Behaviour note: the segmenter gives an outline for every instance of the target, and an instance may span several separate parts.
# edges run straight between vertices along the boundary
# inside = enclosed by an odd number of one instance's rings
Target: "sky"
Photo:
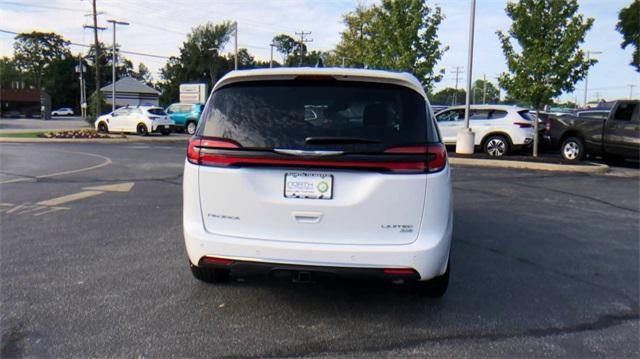
[[[100,26],[107,26],[109,18],[129,22],[129,26],[117,27],[117,43],[125,50],[168,57],[178,55],[180,46],[193,26],[209,21],[218,22],[229,20],[238,22],[238,46],[245,47],[258,59],[268,60],[270,55],[269,44],[272,38],[279,33],[311,32],[307,45],[310,50],[332,50],[339,41],[343,29],[342,16],[361,4],[372,5],[378,0],[113,0],[97,0]],[[620,48],[621,36],[615,29],[618,11],[632,2],[630,0],[579,0],[580,12],[587,17],[593,17],[595,22],[583,45],[584,49],[602,53],[593,56],[600,61],[589,71],[588,100],[626,98],[640,98],[640,74],[629,65],[632,53],[631,46],[624,50]],[[60,34],[69,41],[86,44],[92,42],[92,31],[83,29],[82,24],[90,24],[90,0],[0,0],[0,30],[17,32],[50,31]],[[474,58],[472,80],[484,77],[495,83],[497,75],[507,70],[501,48],[495,31],[508,29],[511,21],[504,12],[506,0],[477,0]],[[458,76],[459,87],[464,87],[469,72],[466,68],[467,60],[470,0],[427,0],[428,5],[440,5],[445,16],[438,33],[440,39],[449,49],[435,68],[446,70],[445,79],[436,85],[436,89],[455,86],[454,67],[461,66],[463,72]],[[166,62],[165,58],[125,54],[135,64],[143,62],[152,70],[155,80],[159,79],[158,71]],[[13,35],[0,32],[0,56],[11,56],[13,52]],[[584,96],[584,81],[577,83],[574,93],[561,95],[561,99],[582,103]],[[101,42],[112,44],[112,29],[100,33]],[[86,48],[71,46],[73,53],[85,52]],[[233,51],[233,42],[229,42],[224,51]],[[275,53],[275,60],[282,60]]]

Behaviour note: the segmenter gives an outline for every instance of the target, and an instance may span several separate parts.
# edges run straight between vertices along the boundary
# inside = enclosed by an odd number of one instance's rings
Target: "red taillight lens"
[[[204,256],[201,260],[201,262],[205,264],[226,265],[230,265],[234,263],[234,261],[229,259],[223,258]]]
[[[385,153],[396,154],[427,154],[427,164],[426,168],[427,172],[437,172],[443,169],[446,164],[446,148],[444,144],[432,144],[425,146],[406,146],[389,148],[384,151]]]
[[[388,275],[412,275],[417,274],[415,270],[410,268],[385,268],[382,272]]]
[[[514,125],[516,125],[520,127],[521,128],[530,128],[534,126],[530,123],[518,122],[514,122]]]
[[[233,141],[221,139],[216,139],[197,137],[193,136],[188,143],[187,154],[188,161],[194,164],[205,164],[206,159],[207,155],[203,149],[209,148],[210,149],[228,149],[239,148],[239,146],[235,143]]]
[[[546,123],[545,127],[546,131],[550,131],[552,128],[552,119],[550,118],[548,118],[546,122]]]

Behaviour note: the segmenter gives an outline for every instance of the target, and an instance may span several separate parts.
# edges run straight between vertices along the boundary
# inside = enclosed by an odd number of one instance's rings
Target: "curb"
[[[523,169],[534,170],[559,172],[582,173],[605,173],[609,171],[609,165],[593,163],[589,162],[589,165],[571,165],[544,163],[518,161],[502,160],[496,160],[478,159],[466,158],[448,157],[449,163],[453,165],[495,168]]]
[[[30,138],[8,137],[0,137],[0,143],[101,143],[108,144],[125,143],[148,142],[177,143],[188,143],[189,137],[174,138],[166,137],[159,138],[149,137],[136,137],[99,139],[83,138],[76,139],[68,138]]]

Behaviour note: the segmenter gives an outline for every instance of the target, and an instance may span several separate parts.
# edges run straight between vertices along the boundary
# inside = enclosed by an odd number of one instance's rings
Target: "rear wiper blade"
[[[305,140],[305,144],[309,145],[312,144],[377,144],[382,143],[382,141],[373,139],[362,138],[352,137],[333,137],[329,136],[327,137],[307,137]]]

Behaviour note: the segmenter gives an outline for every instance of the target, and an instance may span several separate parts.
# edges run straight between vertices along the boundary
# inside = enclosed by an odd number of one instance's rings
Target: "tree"
[[[56,60],[63,60],[71,56],[68,44],[60,35],[53,33],[47,33],[34,31],[30,33],[21,33],[15,37],[14,48],[14,60],[19,69],[29,74],[33,79],[36,88],[41,90],[43,77],[46,69],[50,64]]]
[[[431,8],[423,0],[382,0],[381,4],[368,7],[358,6],[355,11],[344,16],[344,22],[347,27],[341,34],[341,41],[336,50],[338,57],[345,59],[345,63],[350,66],[376,68],[412,72],[421,82],[426,91],[430,92],[434,84],[442,79],[443,72],[434,73],[434,67],[448,48],[442,45],[437,36],[437,30],[444,17],[439,6]]]
[[[294,38],[287,34],[279,34],[272,39],[272,44],[274,44],[275,48],[278,53],[282,54],[283,58],[283,63],[286,63],[289,56],[295,51],[299,52],[300,44]],[[306,45],[303,44],[305,50],[306,52]]]
[[[161,103],[168,104],[177,99],[179,94],[179,84],[184,83],[208,83],[211,87],[221,77],[232,69],[228,58],[221,55],[220,51],[229,40],[232,32],[232,23],[228,21],[218,24],[208,23],[194,27],[181,46],[179,56],[170,58],[165,66],[161,71],[161,80],[158,84],[162,92],[160,99]],[[238,59],[242,61],[242,56]]]
[[[584,53],[579,47],[593,23],[593,18],[584,19],[578,12],[577,0],[521,0],[517,2],[509,2],[506,6],[506,13],[513,20],[508,33],[497,31],[506,60],[509,72],[501,74],[499,78],[500,85],[515,99],[526,102],[535,108],[537,112],[563,92],[573,92],[576,82],[584,78],[590,66],[594,65],[596,60],[586,58]],[[538,136],[534,136],[533,156],[537,156]],[[534,121],[534,132],[538,134],[538,122]],[[517,52],[514,42],[521,51]]]
[[[0,88],[12,88],[17,83],[23,83],[28,87],[31,83],[31,82],[20,69],[16,63],[12,58],[6,57],[2,57],[0,60]]]
[[[239,48],[238,51],[238,69],[247,69],[254,68],[256,64],[255,59],[248,51],[246,48]],[[235,53],[231,53],[227,56],[228,64],[228,68],[234,68],[235,64]]]
[[[622,9],[619,13],[619,21],[616,26],[616,30],[620,32],[623,36],[623,41],[620,46],[624,49],[630,45],[634,48],[631,65],[635,67],[636,71],[640,72],[640,0],[633,0],[633,2],[628,6]]]
[[[456,105],[460,103],[464,100],[467,92],[463,89],[445,88],[435,93],[429,97],[431,104],[438,105]]]
[[[482,79],[478,79],[473,83],[472,90],[472,103],[476,104],[487,103],[498,103],[500,99],[500,92],[498,88],[490,82]]]
[[[143,63],[139,63],[137,70],[133,72],[131,76],[141,81],[150,86],[152,86],[153,82],[153,78],[147,66]]]

